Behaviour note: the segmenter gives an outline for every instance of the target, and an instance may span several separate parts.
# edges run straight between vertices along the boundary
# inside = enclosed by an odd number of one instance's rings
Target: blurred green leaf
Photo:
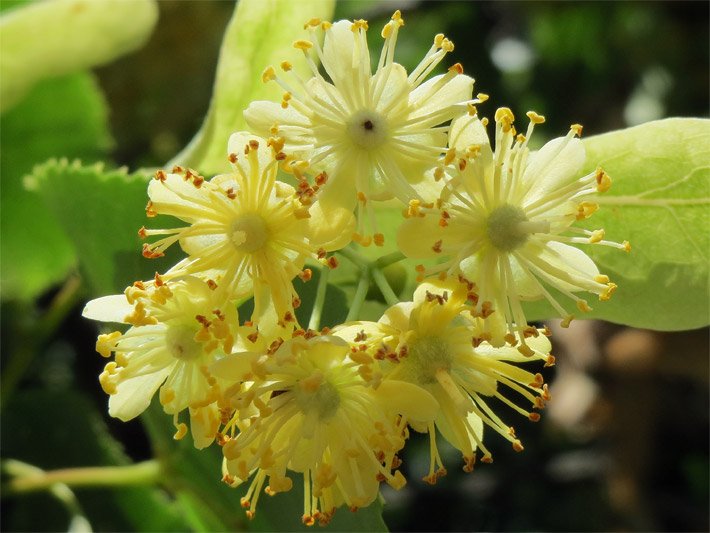
[[[45,470],[89,466],[128,465],[129,461],[118,444],[111,436],[96,409],[86,397],[73,391],[51,391],[34,390],[17,393],[5,407],[3,413],[1,438],[3,457],[21,460]],[[179,508],[167,499],[163,492],[154,488],[136,486],[117,489],[77,489],[75,492],[94,530],[173,531],[186,529],[186,523]],[[66,530],[69,519],[46,494],[15,495],[10,513],[3,512],[3,530],[18,531]],[[42,512],[37,512],[37,504],[42,504]],[[41,427],[41,436],[36,432]]]
[[[0,166],[2,193],[0,200],[0,224],[3,228],[0,243],[0,260],[2,268],[2,298],[32,298],[63,278],[75,260],[71,243],[54,218],[43,205],[37,193],[24,190],[22,177],[31,171],[34,165],[49,158],[62,156],[95,160],[104,156],[111,142],[107,127],[107,109],[102,95],[93,77],[88,74],[76,74],[71,76],[46,81],[39,84],[21,104],[2,116]]]
[[[201,129],[185,149],[173,159],[175,163],[199,169],[203,173],[213,175],[227,170],[227,142],[231,133],[245,129],[246,125],[242,113],[251,101],[259,99],[280,99],[283,89],[274,83],[264,84],[261,80],[261,74],[266,67],[287,60],[293,63],[295,71],[305,74],[309,71],[299,51],[292,48],[292,41],[307,36],[302,25],[311,18],[330,18],[333,12],[334,0],[300,0],[296,2],[285,2],[277,0],[240,1],[225,33],[220,55],[210,109]]]
[[[631,326],[661,330],[685,330],[706,326],[710,321],[709,257],[710,253],[710,121],[699,119],[666,119],[586,139],[587,161],[585,173],[592,172],[598,166],[603,167],[613,179],[611,191],[599,196],[600,210],[583,225],[589,229],[604,228],[607,239],[618,241],[629,240],[633,249],[629,254],[601,246],[591,246],[584,248],[598,265],[619,287],[610,301],[598,303],[584,318],[599,318]],[[546,318],[556,315],[545,303],[537,302],[526,306],[535,318]]]
[[[101,2],[82,0],[56,0],[52,2],[36,2],[13,10],[0,17],[0,35],[3,45],[3,53],[0,57],[0,111],[5,111],[21,100],[28,90],[40,80],[63,75],[106,63],[141,46],[151,33],[157,21],[157,3],[152,0],[105,0]]]
[[[28,187],[38,192],[50,212],[54,214],[75,248],[81,271],[95,294],[105,294],[120,291],[135,280],[151,278],[155,271],[163,271],[176,262],[177,249],[157,260],[147,260],[141,256],[141,241],[137,234],[138,229],[146,222],[144,207],[147,201],[147,176],[141,173],[129,174],[123,169],[106,171],[102,163],[84,167],[78,162],[69,163],[65,160],[52,160],[36,168],[27,180]]]

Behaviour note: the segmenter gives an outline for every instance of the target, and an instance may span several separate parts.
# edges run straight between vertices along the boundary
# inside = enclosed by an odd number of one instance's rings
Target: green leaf
[[[0,112],[8,109],[20,101],[30,88],[40,80],[63,75],[106,63],[139,47],[147,40],[157,21],[158,9],[154,0],[106,0],[99,2],[76,0],[57,0],[52,2],[36,2],[5,13],[0,19],[0,34],[3,45],[3,53],[0,57]]]
[[[17,459],[46,470],[73,467],[126,465],[130,463],[117,442],[113,439],[95,407],[84,395],[70,391],[31,390],[17,393],[5,407],[2,419],[2,440],[3,458]],[[187,522],[183,517],[181,509],[160,490],[145,485],[112,489],[77,489],[75,492],[94,530],[170,531],[185,530]],[[3,529],[18,531],[35,531],[66,530],[69,520],[65,512],[55,501],[44,494],[15,496],[7,514],[3,513]],[[42,428],[40,438],[35,431],[37,427]],[[39,503],[43,512],[37,513]]]
[[[201,129],[186,148],[171,162],[199,169],[203,173],[211,175],[228,170],[227,157],[227,142],[231,133],[245,129],[246,125],[242,113],[251,101],[262,99],[280,99],[283,91],[276,83],[263,84],[261,80],[262,71],[271,64],[277,65],[284,60],[292,61],[295,70],[304,76],[309,71],[300,53],[291,46],[293,41],[307,36],[302,25],[311,18],[329,18],[333,12],[334,0],[300,0],[296,2],[285,2],[277,0],[243,0],[238,3],[234,14],[226,30],[221,50],[210,109]]]
[[[605,228],[607,239],[619,242],[629,240],[633,249],[629,254],[603,246],[589,246],[584,248],[603,272],[619,285],[611,301],[595,303],[593,311],[583,318],[597,318],[637,327],[661,330],[684,330],[698,328],[710,323],[709,261],[710,257],[710,120],[673,118],[654,122],[586,139],[587,161],[585,173],[592,172],[599,165],[613,178],[613,188],[599,197],[600,210],[583,224],[589,229]],[[547,305],[536,303],[528,306],[529,313],[537,318],[547,318],[556,315]]]
[[[31,171],[34,165],[51,157],[63,156],[93,160],[103,157],[111,143],[107,125],[107,108],[95,79],[90,74],[76,74],[71,76],[45,81],[36,86],[22,103],[3,115],[0,131],[0,173],[2,181],[2,194],[0,198],[0,224],[3,228],[0,243],[0,255],[3,298],[31,299],[64,277],[75,261],[72,246],[55,219],[42,204],[36,192],[28,192],[23,186],[22,177]]]
[[[176,262],[177,249],[156,260],[148,260],[141,256],[141,241],[136,231],[146,222],[144,207],[147,201],[147,189],[148,177],[142,173],[128,174],[124,169],[107,171],[101,163],[87,167],[77,162],[70,163],[65,160],[52,160],[36,168],[27,181],[29,187],[37,191],[49,210],[54,214],[75,248],[81,271],[95,295],[120,291],[137,279],[150,279],[156,271],[163,271]]]

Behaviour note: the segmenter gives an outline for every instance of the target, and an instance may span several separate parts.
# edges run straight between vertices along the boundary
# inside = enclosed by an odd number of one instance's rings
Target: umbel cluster
[[[329,22],[313,19],[305,24],[304,39],[294,42],[311,74],[306,80],[287,61],[263,71],[262,80],[283,87],[282,101],[255,101],[243,112],[251,131],[232,134],[226,152],[232,171],[208,179],[189,167],[158,171],[148,187],[147,217],[161,220],[165,214],[183,223],[167,229],[141,227],[144,257],[156,258],[177,242],[185,257],[152,280],[137,281],[122,293],[89,301],[83,315],[96,320],[128,324],[128,329],[98,336],[97,351],[110,360],[98,379],[109,398],[109,415],[128,421],[144,411],[157,391],[164,411],[173,417],[177,440],[189,434],[197,449],[217,444],[223,451],[222,481],[232,486],[249,483],[242,504],[253,517],[260,495],[290,491],[294,472],[302,475],[305,494],[302,522],[326,524],[340,505],[354,509],[372,504],[383,481],[398,489],[405,484],[399,456],[412,430],[429,434],[430,444],[429,484],[446,474],[436,443],[443,438],[461,452],[463,470],[493,459],[484,442],[496,432],[518,451],[524,450],[514,431],[492,408],[503,403],[534,423],[550,395],[538,369],[554,364],[548,330],[529,325],[520,301],[546,298],[567,325],[575,312],[591,309],[581,292],[607,301],[617,287],[577,245],[604,245],[629,251],[629,244],[605,240],[603,228],[592,231],[573,226],[599,209],[594,196],[608,190],[612,182],[602,168],[578,178],[586,159],[579,124],[533,153],[527,146],[532,132],[545,118],[529,111],[526,133],[517,133],[510,109],[497,109],[492,125],[476,109],[488,96],[473,93],[474,81],[457,62],[441,75],[431,73],[455,47],[444,35],[436,35],[428,52],[410,73],[394,60],[395,44],[404,22],[398,10],[382,30],[383,46],[376,66],[371,65],[364,20]],[[384,201],[401,203],[402,216],[395,240],[402,257],[421,259],[412,300],[393,304],[377,322],[352,321],[319,330],[319,307],[306,328],[293,311],[302,303],[292,283],[296,276],[307,282],[317,268],[324,275],[339,265],[334,253],[349,245],[384,246],[374,206]],[[253,297],[252,316],[238,316],[238,306]]]

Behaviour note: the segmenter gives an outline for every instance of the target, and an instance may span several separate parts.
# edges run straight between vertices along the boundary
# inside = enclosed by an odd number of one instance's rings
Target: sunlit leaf
[[[284,90],[274,83],[264,84],[261,80],[261,75],[266,66],[279,64],[284,60],[292,61],[295,70],[305,75],[307,68],[300,52],[292,47],[292,41],[309,36],[303,29],[304,23],[313,17],[327,19],[332,15],[334,0],[300,0],[296,2],[287,2],[276,0],[265,0],[249,2],[239,2],[225,33],[218,66],[210,109],[201,129],[186,148],[174,158],[172,162],[196,168],[207,174],[216,174],[228,169],[227,156],[227,143],[230,133],[247,128],[242,113],[251,101],[259,99],[279,99]]]
[[[8,11],[0,17],[0,34],[3,46],[3,53],[0,57],[0,111],[5,111],[18,102],[35,83],[43,79],[59,76],[103,64],[139,47],[146,41],[157,21],[157,4],[152,0],[105,0],[101,2],[82,0],[56,0],[51,2],[37,2]]]
[[[710,322],[709,262],[710,258],[710,121],[698,119],[668,119],[585,139],[587,158],[586,174],[601,165],[613,179],[612,189],[599,197],[600,210],[584,224],[589,229],[604,228],[608,240],[630,241],[632,249],[629,254],[601,246],[588,246],[584,248],[600,267],[620,287],[610,301],[597,303],[592,313],[584,315],[638,327],[662,330],[681,330],[702,327]],[[556,316],[546,305],[536,303],[528,307],[537,318]]]
[[[83,73],[46,81],[37,85],[23,102],[2,116],[0,164],[2,191],[0,198],[0,223],[3,232],[0,242],[0,259],[2,266],[2,298],[32,298],[63,278],[74,262],[74,254],[71,243],[54,218],[42,203],[37,193],[25,190],[22,181],[24,175],[31,172],[34,165],[51,157],[64,156],[92,161],[104,156],[110,144],[107,123],[107,109],[102,95],[93,77]]]
[[[141,241],[136,231],[146,222],[144,207],[147,201],[147,176],[139,173],[129,174],[124,170],[105,170],[103,165],[83,166],[79,162],[70,163],[65,160],[52,160],[37,168],[27,180],[28,186],[37,191],[49,210],[54,214],[75,248],[81,272],[89,283],[94,294],[106,294],[119,291],[136,280],[150,278],[157,271],[162,272],[176,262],[176,256],[171,253],[158,260],[147,260],[141,254]]]

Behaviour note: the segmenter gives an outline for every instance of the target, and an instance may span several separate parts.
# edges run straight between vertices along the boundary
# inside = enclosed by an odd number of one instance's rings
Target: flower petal
[[[396,380],[383,380],[379,387],[376,389],[375,394],[381,402],[390,412],[402,415],[419,421],[432,420],[436,417],[439,411],[439,404],[432,394],[419,386],[408,382]]]
[[[125,422],[134,418],[143,412],[149,405],[154,394],[165,380],[172,369],[170,366],[161,368],[155,372],[136,376],[125,380],[119,383],[117,387],[117,392],[109,397],[109,415]]]
[[[101,297],[90,301],[86,304],[82,312],[82,316],[94,320],[105,322],[109,322],[126,323],[124,318],[133,312],[133,306],[128,303],[125,295],[121,294]]]

